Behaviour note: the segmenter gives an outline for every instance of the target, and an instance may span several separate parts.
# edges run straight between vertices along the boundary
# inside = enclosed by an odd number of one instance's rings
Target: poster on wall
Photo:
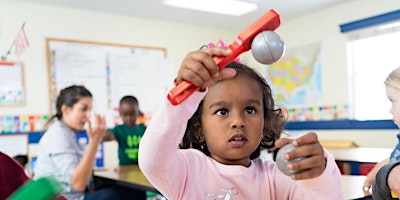
[[[275,99],[278,105],[289,107],[298,106],[317,105],[322,103],[322,91],[321,68],[321,47],[320,43],[315,43],[293,48],[288,48],[282,58],[277,62],[268,66],[266,76],[267,80],[270,84]]]
[[[23,106],[25,103],[24,80],[23,66],[22,63],[16,62],[12,62],[0,61],[0,106]]]

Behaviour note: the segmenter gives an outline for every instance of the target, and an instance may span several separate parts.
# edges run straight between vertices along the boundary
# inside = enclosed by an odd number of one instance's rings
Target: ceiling
[[[289,20],[298,16],[343,3],[349,2],[351,0],[241,0],[244,1],[254,2],[258,4],[258,10],[240,17],[235,17],[190,10],[181,9],[163,5],[161,0],[19,0],[17,1],[42,4],[88,10],[122,15],[157,20],[190,24],[202,26],[207,26],[224,28],[229,29],[237,29],[241,30],[247,27],[266,12],[271,9],[274,9],[280,15],[281,21]]]

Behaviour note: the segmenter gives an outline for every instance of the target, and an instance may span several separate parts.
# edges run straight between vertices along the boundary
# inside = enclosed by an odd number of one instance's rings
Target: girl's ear
[[[204,134],[201,127],[200,123],[196,123],[195,125],[194,123],[194,130],[195,128],[194,134],[197,139],[198,137],[198,139],[200,143],[205,141]]]
[[[201,143],[206,141],[205,140],[204,134],[200,134],[199,139],[200,144]]]

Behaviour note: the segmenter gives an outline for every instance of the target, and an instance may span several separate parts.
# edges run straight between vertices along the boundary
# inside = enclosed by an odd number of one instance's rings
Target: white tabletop
[[[371,148],[361,147],[358,147],[354,148],[326,148],[326,150],[332,154],[336,161],[349,162],[354,162],[373,163],[377,163],[385,159],[390,157],[390,155],[393,150],[393,148]]]

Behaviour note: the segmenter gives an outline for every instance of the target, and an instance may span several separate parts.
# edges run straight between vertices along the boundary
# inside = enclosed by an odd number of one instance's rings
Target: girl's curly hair
[[[250,155],[250,159],[254,159],[259,157],[261,149],[266,148],[270,148],[274,147],[275,141],[280,138],[281,133],[283,132],[284,126],[287,120],[280,108],[275,108],[274,100],[271,93],[271,89],[265,79],[261,76],[255,71],[251,68],[243,64],[232,62],[225,68],[232,68],[236,70],[236,76],[245,76],[251,79],[256,80],[262,89],[263,97],[264,122],[263,137],[257,149]],[[195,113],[188,121],[186,130],[180,146],[181,149],[185,149],[192,148],[197,149],[201,151],[205,154],[209,156],[210,154],[207,147],[206,142],[202,139],[203,137],[201,130],[202,123],[201,121],[203,101],[201,101],[199,106]]]

